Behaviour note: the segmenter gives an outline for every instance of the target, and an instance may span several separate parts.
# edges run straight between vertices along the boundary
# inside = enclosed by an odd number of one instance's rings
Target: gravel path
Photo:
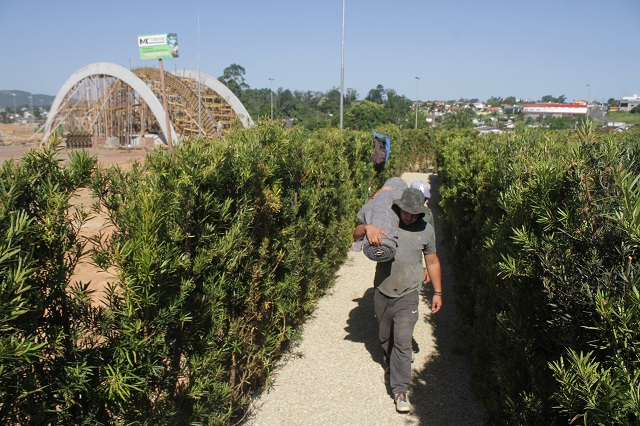
[[[452,271],[447,259],[446,242],[438,237],[438,252],[442,267],[443,293],[443,308],[438,314],[431,316],[429,291],[421,296],[420,309],[422,316],[414,331],[414,350],[413,377],[409,395],[414,410],[408,414],[397,414],[390,390],[383,382],[382,354],[377,339],[377,329],[373,313],[373,280],[375,264],[364,256],[363,252],[349,252],[347,260],[339,270],[336,283],[318,303],[313,315],[304,325],[301,342],[294,347],[273,374],[273,386],[254,400],[245,424],[253,426],[268,425],[457,425],[482,425],[482,408],[470,388],[470,372],[464,343],[455,308]],[[434,213],[437,235],[442,236],[440,214],[437,176],[417,173],[407,173],[402,176],[408,183],[416,179],[429,179],[432,185],[432,198],[429,204]]]

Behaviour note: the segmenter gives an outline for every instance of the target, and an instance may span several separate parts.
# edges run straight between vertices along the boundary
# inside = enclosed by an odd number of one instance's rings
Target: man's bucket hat
[[[411,214],[421,215],[425,215],[430,211],[424,204],[424,196],[423,192],[418,189],[414,188],[409,188],[404,190],[400,199],[394,200],[393,204],[399,208]]]

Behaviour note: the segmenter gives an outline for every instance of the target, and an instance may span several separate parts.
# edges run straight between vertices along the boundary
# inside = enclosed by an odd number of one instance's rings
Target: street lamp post
[[[12,93],[13,98],[14,110],[14,122],[15,120],[15,115],[17,115],[16,100],[15,101],[16,94],[14,93]]]
[[[588,90],[587,107],[586,116],[586,120],[588,123],[589,116],[589,112],[590,94],[590,84],[587,84]]]
[[[415,77],[416,81],[417,92],[416,93],[416,100],[415,104],[416,112],[415,125],[415,129],[417,129],[418,123],[418,117],[419,101],[418,103],[419,95],[419,83],[420,77]]]
[[[273,78],[269,78],[270,82],[270,104],[271,120],[273,120],[273,96],[272,83],[274,79]]]
[[[344,119],[344,46],[345,24],[345,14],[346,0],[343,0],[342,17],[342,29],[341,52],[341,68],[340,91],[340,116],[339,127],[341,131],[344,127],[343,123]]]
[[[32,95],[29,95],[28,97],[30,100],[31,117],[31,121],[35,120],[34,119],[33,106],[33,100]]]

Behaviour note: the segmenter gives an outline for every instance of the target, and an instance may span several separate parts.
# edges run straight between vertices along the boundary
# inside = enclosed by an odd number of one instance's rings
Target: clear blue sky
[[[587,98],[605,100],[640,93],[640,0],[542,0],[530,1],[494,0],[346,0],[344,69],[345,89],[354,88],[362,100],[378,83],[412,99],[428,100],[509,96],[536,100],[545,95],[565,95],[568,101]],[[157,61],[141,61],[138,54],[137,35],[177,32],[181,57],[165,61],[165,69],[198,69],[198,15],[200,19],[200,70],[216,78],[233,62],[246,68],[246,81],[251,88],[268,88],[273,77],[273,88],[321,92],[340,87],[342,0],[263,0],[189,1],[0,0],[0,34],[3,44],[0,66],[0,90],[18,90],[53,95],[76,70],[92,62],[111,62],[127,67],[156,66]]]

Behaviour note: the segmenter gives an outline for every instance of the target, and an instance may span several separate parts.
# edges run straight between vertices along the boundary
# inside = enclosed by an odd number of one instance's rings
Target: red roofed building
[[[523,104],[523,114],[528,115],[548,115],[557,116],[566,115],[587,114],[587,106],[579,104],[543,103],[530,103],[528,104]]]

